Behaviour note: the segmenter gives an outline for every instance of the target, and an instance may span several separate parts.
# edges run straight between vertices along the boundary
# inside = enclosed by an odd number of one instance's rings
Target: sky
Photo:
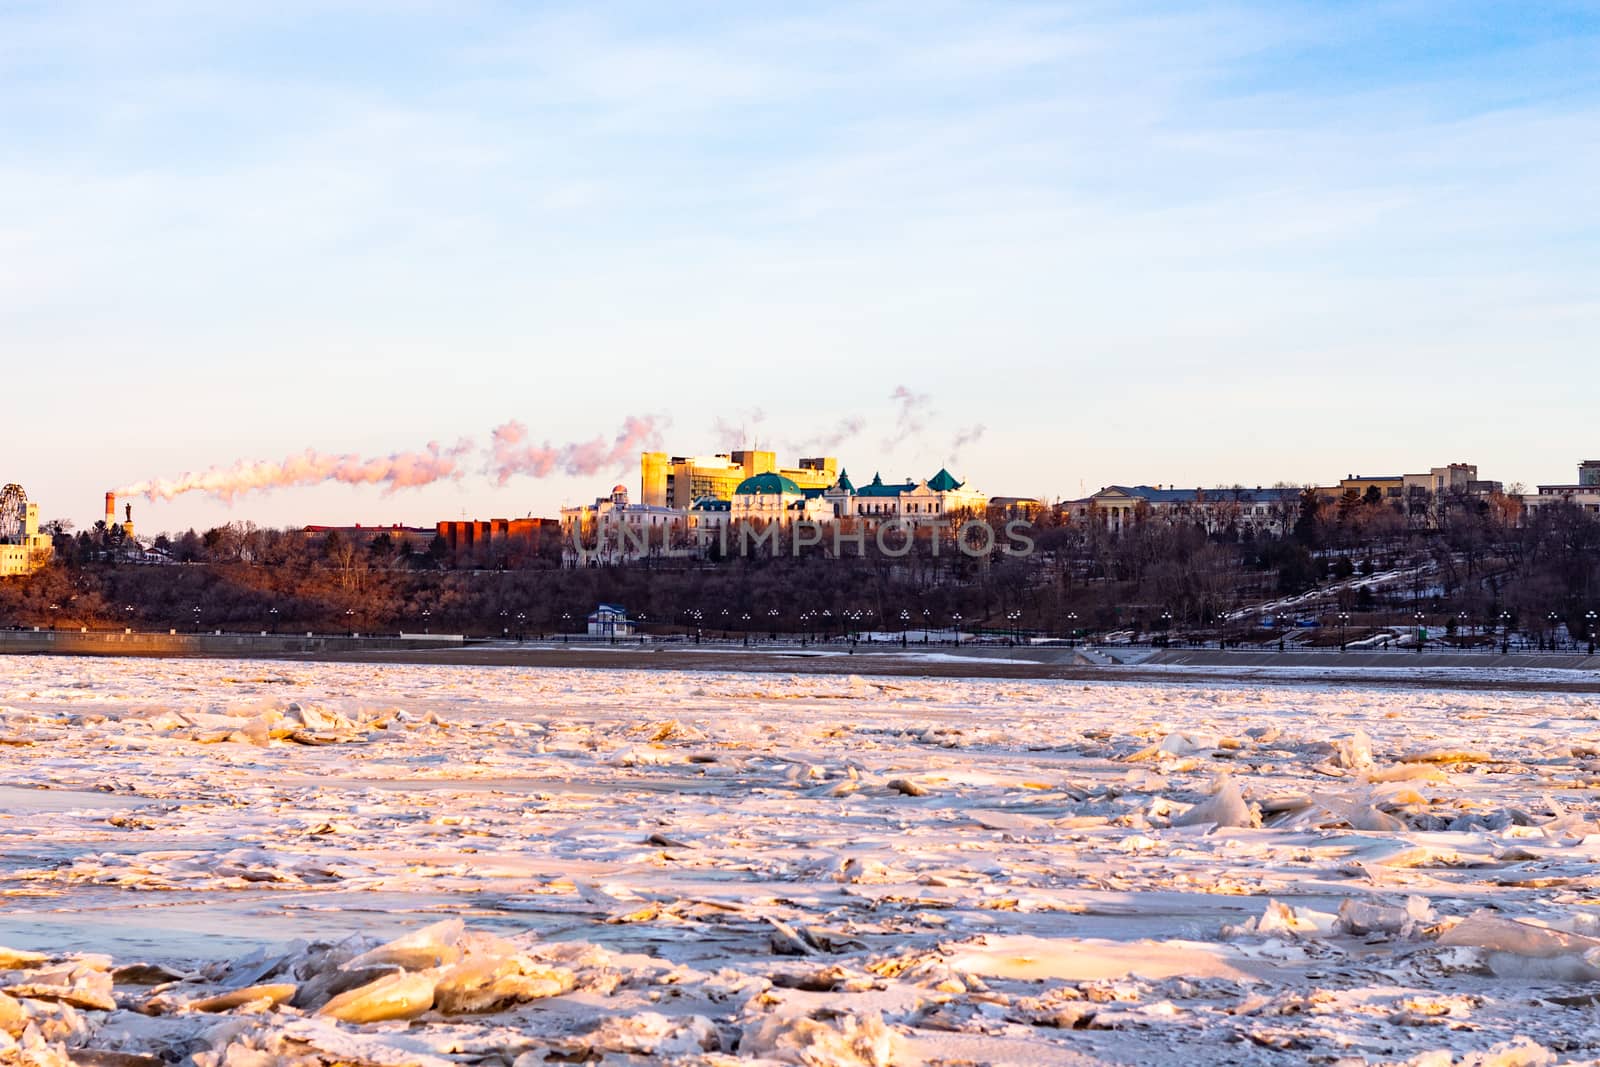
[[[1301,484],[1473,461],[1486,479],[1570,482],[1578,460],[1599,456],[1600,194],[1600,3],[1397,2],[1144,4],[990,2],[600,3],[0,0],[0,390],[7,414],[0,480],[21,482],[46,517],[93,523],[108,488],[263,485],[286,460],[303,485],[133,501],[142,531],[217,524],[410,523],[554,513],[637,479],[639,446],[685,455],[767,446],[787,460],[828,449],[857,477],[927,477],[943,465],[991,494],[1077,497],[1107,484]]]

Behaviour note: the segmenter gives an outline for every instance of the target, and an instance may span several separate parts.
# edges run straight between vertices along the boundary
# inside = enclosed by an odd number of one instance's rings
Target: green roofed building
[[[756,475],[746,479],[739,484],[734,491],[734,496],[788,495],[803,496],[804,492],[795,481],[781,474],[768,472]]]
[[[832,504],[835,517],[885,521],[900,519],[913,523],[967,516],[978,517],[984,513],[989,499],[985,494],[972,489],[942,468],[928,479],[885,482],[880,473],[875,473],[870,483],[857,487],[851,482],[846,471],[842,472],[838,482],[822,495]]]

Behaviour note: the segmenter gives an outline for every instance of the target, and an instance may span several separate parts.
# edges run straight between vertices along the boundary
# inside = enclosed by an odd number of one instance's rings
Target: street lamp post
[[[962,615],[959,611],[952,614],[954,630],[954,644],[959,647],[961,636]]]
[[[1077,625],[1078,616],[1076,612],[1068,612],[1066,617],[1068,624],[1068,639],[1069,647],[1075,647],[1077,636]]]
[[[1549,647],[1553,652],[1556,648],[1556,632],[1560,617],[1558,614],[1552,611],[1547,614],[1547,621],[1549,625]]]
[[[1347,628],[1350,618],[1349,612],[1340,611],[1337,616],[1340,625],[1341,645],[1341,652],[1347,651]]]
[[[429,624],[431,613],[430,609],[423,609],[420,613],[420,617],[423,624],[423,631],[425,635],[430,633]]]
[[[1510,614],[1506,611],[1500,611],[1498,618],[1501,627],[1502,637],[1502,654],[1509,654],[1510,630]]]
[[[1013,644],[1019,644],[1021,639],[1020,630],[1020,619],[1022,614],[1019,609],[1013,609],[1007,613],[1007,617],[1012,633],[1012,640]]]
[[[1419,654],[1422,651],[1425,638],[1423,628],[1423,624],[1425,617],[1423,613],[1419,611],[1414,614],[1416,643],[1416,650]]]
[[[199,633],[202,608],[197,605],[192,608],[194,627],[194,633]]]
[[[1164,645],[1170,646],[1170,632],[1173,616],[1170,611],[1164,610],[1159,617],[1162,625],[1162,639]]]
[[[778,620],[780,613],[779,608],[773,607],[768,610],[767,614],[769,619],[769,633],[772,640],[776,641],[778,636],[777,632]]]
[[[344,614],[347,626],[347,636],[355,636],[354,625],[355,612],[353,608],[347,608]]]
[[[134,605],[127,605],[125,608],[126,616],[129,625],[128,627],[131,631],[131,626],[135,609]]]
[[[1595,631],[1597,616],[1596,610],[1590,610],[1585,614],[1586,628],[1586,635],[1588,646],[1588,655],[1593,656],[1596,650],[1596,640]]]
[[[275,635],[278,631],[278,617],[280,613],[279,609],[274,606],[269,608],[268,612],[271,631]]]
[[[568,643],[572,616],[570,612],[564,611],[561,616],[562,622],[562,639],[563,643]]]

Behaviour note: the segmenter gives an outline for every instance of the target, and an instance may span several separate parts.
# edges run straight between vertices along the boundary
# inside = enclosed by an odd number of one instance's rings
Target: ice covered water
[[[1592,696],[1320,686],[1135,684],[225,662],[11,659],[0,676],[0,1059],[62,1064],[93,1050],[217,1065],[312,1063],[778,1062],[783,1063],[1584,1062],[1600,1054],[1600,920],[1594,907],[1600,708]]]

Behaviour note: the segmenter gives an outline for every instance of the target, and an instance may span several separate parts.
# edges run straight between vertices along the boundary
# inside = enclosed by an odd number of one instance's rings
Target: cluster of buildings
[[[1097,525],[1117,533],[1132,524],[1152,518],[1199,525],[1212,533],[1233,529],[1243,536],[1284,536],[1300,517],[1307,486],[1199,488],[1113,485],[1082,499],[1064,502],[1059,508],[1072,522]],[[1373,476],[1352,474],[1333,485],[1310,487],[1321,507],[1330,511],[1357,506],[1388,506],[1424,526],[1436,522],[1443,509],[1465,500],[1503,494],[1502,483],[1480,479],[1475,464],[1454,463],[1417,473]]]
[[[885,482],[879,473],[859,486],[833,456],[800,458],[796,467],[780,467],[773,452],[751,450],[696,457],[669,457],[664,453],[644,453],[641,458],[641,501],[632,502],[625,484],[589,504],[561,509],[563,559],[570,567],[623,562],[646,555],[658,558],[697,558],[728,551],[732,531],[807,524],[861,526],[897,521],[903,529],[950,523],[955,519],[982,515],[996,501],[942,469],[927,478]],[[1023,507],[1036,502],[1004,497],[1005,506]]]
[[[306,526],[306,533],[324,537],[333,532],[365,546],[382,536],[387,536],[394,546],[407,545],[414,552],[427,552],[438,538],[451,556],[512,552],[523,549],[538,550],[540,545],[549,544],[560,531],[560,524],[552,518],[462,518],[435,523],[431,526],[380,525],[370,526],[359,523],[348,526]]]
[[[633,502],[624,484],[590,504],[562,509],[560,524],[564,563],[573,566],[623,562],[643,556],[692,558],[716,554],[713,545],[728,549],[727,530],[737,525],[790,525],[796,522],[874,526],[893,520],[910,527],[997,514],[1029,516],[1046,505],[1025,497],[990,497],[942,469],[928,478],[886,482],[876,473],[869,483],[857,484],[834,457],[805,457],[795,467],[780,467],[773,452],[736,451],[709,456],[687,457],[645,452],[641,458],[641,500]],[[1307,494],[1313,494],[1327,517],[1365,508],[1385,508],[1415,527],[1432,527],[1452,508],[1493,497],[1528,514],[1562,501],[1600,515],[1600,461],[1584,461],[1575,484],[1538,486],[1538,493],[1507,496],[1501,482],[1481,478],[1476,464],[1456,462],[1412,473],[1348,476],[1331,485],[1201,488],[1160,485],[1110,485],[1089,496],[1054,505],[1063,521],[1118,532],[1145,521],[1194,524],[1212,533],[1232,531],[1243,537],[1288,535],[1300,519]],[[598,536],[606,531],[623,531],[628,536]]]
[[[1352,474],[1333,485],[1311,487],[1325,513],[1332,514],[1357,506],[1385,506],[1400,513],[1416,526],[1433,526],[1444,513],[1464,502],[1495,497],[1512,505],[1526,518],[1556,504],[1573,505],[1588,513],[1600,515],[1600,459],[1580,462],[1577,482],[1537,486],[1537,492],[1507,496],[1502,482],[1482,479],[1475,464],[1453,463],[1416,473],[1371,476]],[[1299,486],[1200,488],[1113,485],[1087,497],[1057,505],[1065,517],[1079,524],[1096,524],[1114,532],[1150,518],[1197,524],[1214,533],[1232,528],[1244,536],[1284,536],[1298,520],[1307,488]]]
[[[742,450],[710,456],[669,457],[667,453],[649,452],[641,454],[641,491],[639,504],[685,510],[703,499],[730,500],[745,481],[758,475],[775,474],[785,478],[804,491],[829,489],[838,481],[839,463],[835,457],[801,457],[796,467],[778,467],[774,451]]]

